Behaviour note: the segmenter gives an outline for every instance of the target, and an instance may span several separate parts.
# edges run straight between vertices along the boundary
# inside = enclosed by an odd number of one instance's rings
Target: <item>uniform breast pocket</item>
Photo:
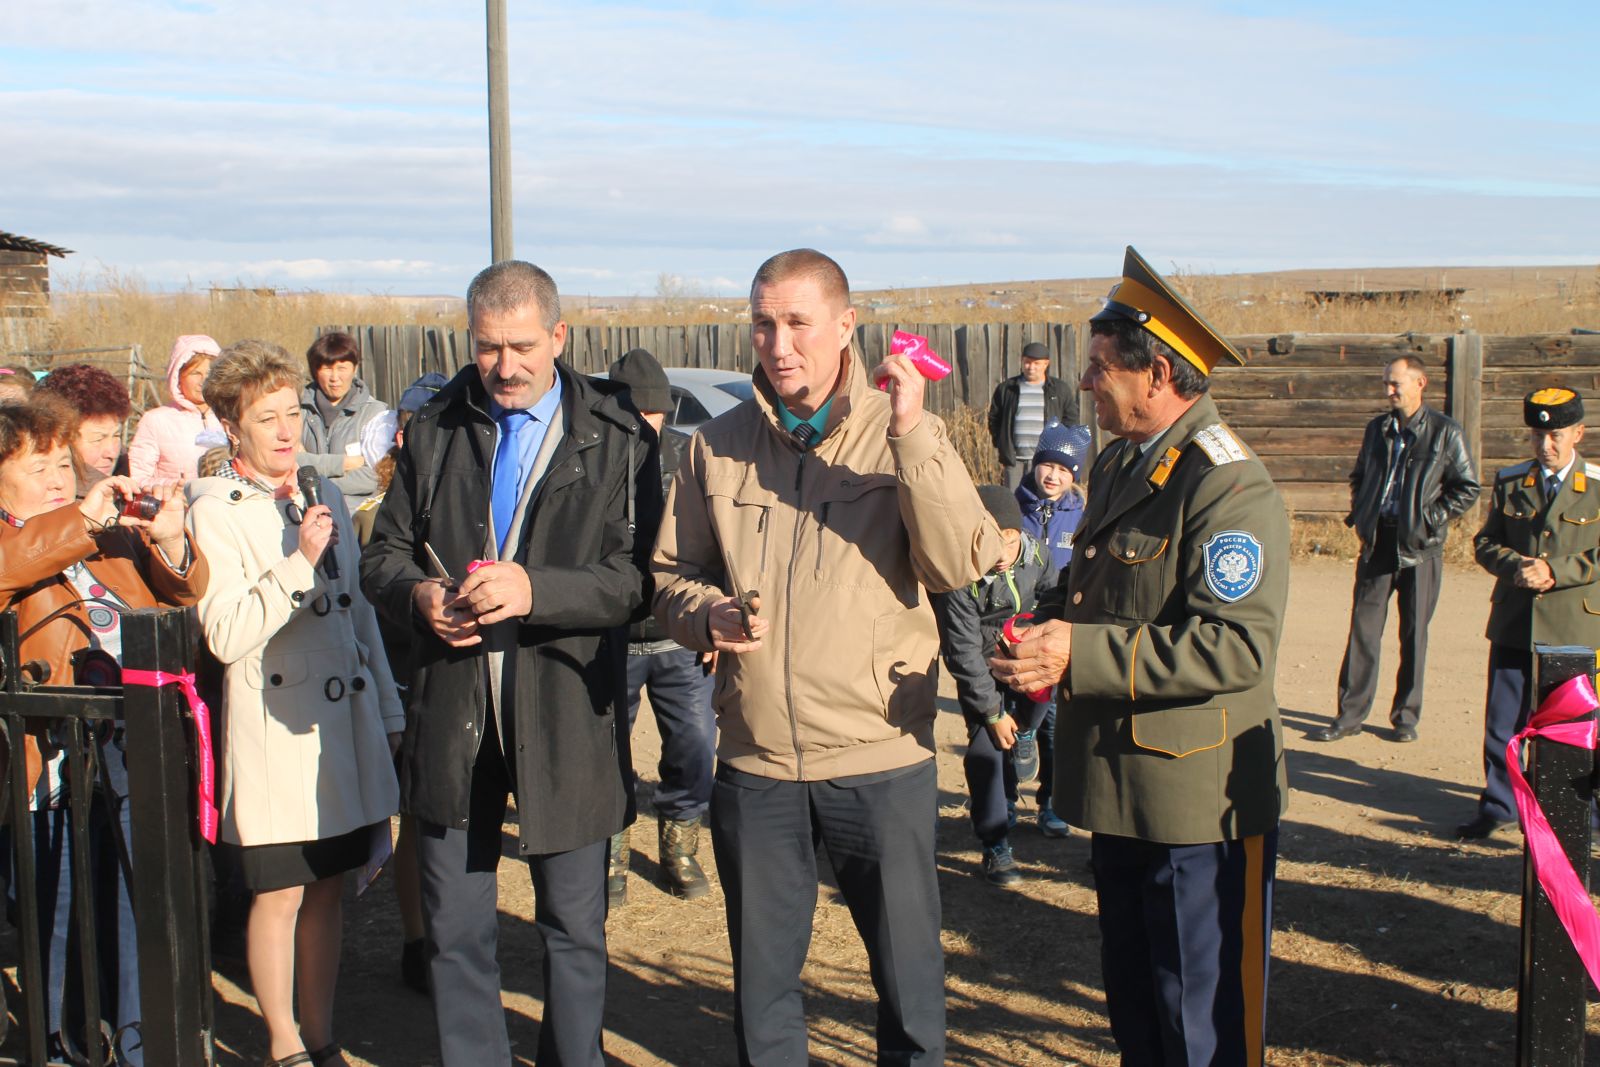
[[[878,586],[886,579],[898,588],[895,576],[909,567],[909,549],[896,498],[897,482],[892,474],[878,474],[837,479],[826,488],[814,514],[816,529],[815,578],[821,584],[845,587]]]
[[[750,589],[758,586],[757,577],[766,575],[773,561],[772,540],[773,514],[778,498],[776,493],[755,481],[752,476],[709,480],[705,489],[712,523],[723,549],[725,568],[731,563],[727,579],[731,583],[737,580]]]
[[[1105,550],[1108,560],[1100,574],[1106,583],[1105,602],[1110,612],[1124,618],[1147,621],[1156,616],[1172,584],[1165,577],[1170,565],[1169,537],[1134,530],[1117,531],[1107,540]]]
[[[1578,525],[1587,525],[1595,522],[1600,519],[1600,513],[1585,515],[1576,514],[1562,515],[1562,522]]]
[[[1171,708],[1136,713],[1130,717],[1133,744],[1143,751],[1176,759],[1218,748],[1227,741],[1227,713],[1225,708]]]

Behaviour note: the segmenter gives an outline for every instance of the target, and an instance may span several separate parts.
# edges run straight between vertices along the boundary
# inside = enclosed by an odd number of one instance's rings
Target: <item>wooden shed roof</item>
[[[0,230],[0,250],[30,252],[64,257],[71,254],[71,250],[34,239]]]

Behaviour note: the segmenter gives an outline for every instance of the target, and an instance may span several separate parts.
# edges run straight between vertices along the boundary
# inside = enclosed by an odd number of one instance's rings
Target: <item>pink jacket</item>
[[[206,335],[185,335],[178,338],[173,348],[167,371],[167,384],[171,399],[167,405],[148,411],[141,417],[128,452],[130,475],[143,486],[189,480],[196,478],[199,459],[209,448],[223,441],[221,423],[209,410],[203,414],[180,393],[179,382],[184,366],[199,354],[214,357],[221,353],[217,342]],[[207,430],[210,442],[196,440]]]

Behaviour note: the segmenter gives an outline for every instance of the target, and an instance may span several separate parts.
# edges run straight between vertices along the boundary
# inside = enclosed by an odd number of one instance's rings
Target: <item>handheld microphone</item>
[[[322,503],[320,491],[320,477],[313,466],[307,465],[299,467],[297,474],[297,483],[308,509]],[[322,567],[327,578],[336,581],[340,575],[332,543],[325,548],[321,558]]]

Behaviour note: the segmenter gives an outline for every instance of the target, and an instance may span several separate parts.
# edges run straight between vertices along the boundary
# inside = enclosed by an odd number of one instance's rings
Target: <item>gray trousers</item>
[[[1420,559],[1413,567],[1397,568],[1393,529],[1381,527],[1368,561],[1357,563],[1350,632],[1339,678],[1337,722],[1342,727],[1363,722],[1369,715],[1376,691],[1380,648],[1391,596],[1398,600],[1400,631],[1396,689],[1389,717],[1393,726],[1417,727],[1422,708],[1428,627],[1438,601],[1442,577],[1442,554],[1436,552]]]
[[[935,869],[936,775],[932,759],[898,771],[828,781],[800,782],[759,777],[720,766],[713,791],[711,827],[718,872],[724,889],[735,980],[735,1028],[741,1065],[805,1067],[809,1060],[800,975],[808,951],[817,896],[816,845],[824,844],[838,885],[867,950],[872,981],[877,997],[878,1065],[943,1064],[945,1045],[944,963],[940,939],[941,913]]]
[[[431,986],[443,1067],[512,1067],[496,952],[498,923],[496,879],[508,782],[497,743],[487,737],[474,772],[469,828],[451,829],[419,820],[418,858]],[[607,838],[572,851],[527,857],[535,894],[535,925],[546,948],[542,967],[545,1003],[536,1061],[542,1067],[602,1067],[601,1036],[605,1000],[607,961],[605,937]]]

